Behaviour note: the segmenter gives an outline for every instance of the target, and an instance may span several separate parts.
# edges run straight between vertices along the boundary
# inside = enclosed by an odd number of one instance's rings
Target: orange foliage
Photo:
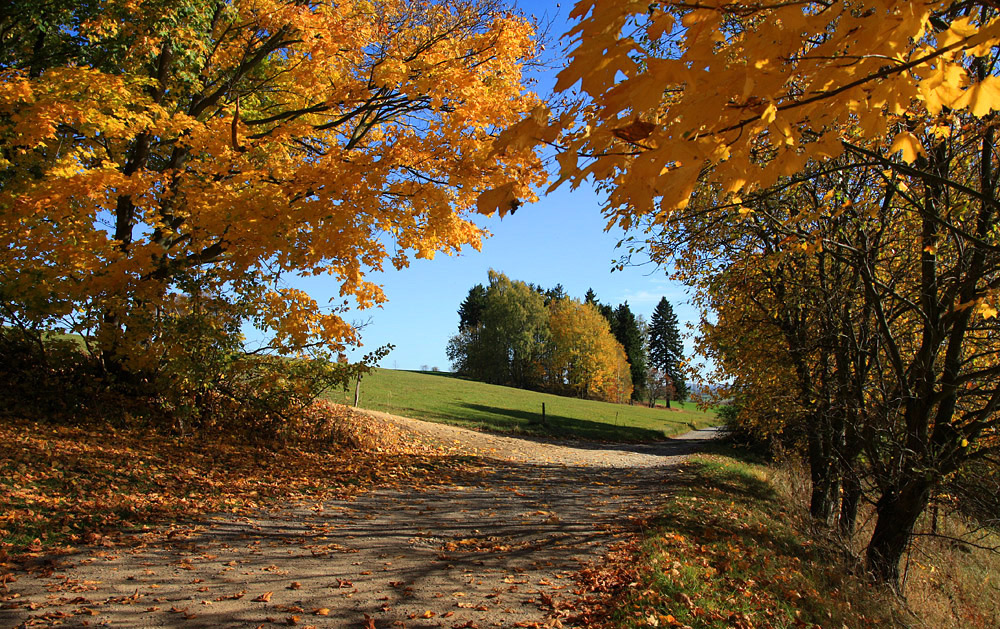
[[[552,303],[549,307],[549,324],[552,337],[547,369],[550,385],[555,387],[566,386],[578,395],[616,402],[625,402],[632,394],[631,372],[624,349],[611,333],[609,324],[593,304],[582,303],[577,300],[566,298]]]
[[[406,266],[411,256],[427,258],[480,244],[485,231],[471,220],[481,193],[504,185],[513,198],[533,200],[532,186],[543,180],[538,160],[531,148],[494,152],[494,134],[536,106],[539,99],[523,89],[522,62],[535,56],[534,30],[526,20],[479,2],[415,3],[398,0],[358,0],[321,4],[274,0],[222,3],[132,0],[103,3],[98,15],[76,6],[67,22],[80,43],[64,58],[38,68],[30,54],[3,69],[0,96],[3,186],[0,190],[0,274],[6,321],[67,328],[83,334],[97,330],[102,351],[122,356],[148,355],[171,339],[156,333],[180,302],[171,293],[210,294],[223,299],[216,306],[275,333],[274,349],[295,352],[319,343],[334,351],[359,340],[337,304],[324,308],[307,294],[282,288],[284,274],[330,275],[344,300],[367,308],[385,301],[380,287],[365,279],[368,270]]]

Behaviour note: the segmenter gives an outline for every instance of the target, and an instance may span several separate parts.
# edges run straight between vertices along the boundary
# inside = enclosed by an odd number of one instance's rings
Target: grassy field
[[[571,398],[469,381],[445,372],[419,372],[379,369],[362,379],[360,407],[414,418],[500,432],[611,441],[650,441],[685,432],[692,428],[713,425],[716,421],[714,413],[698,410],[694,404],[674,404],[677,410],[655,409]],[[353,390],[348,392],[334,391],[327,396],[336,403],[353,404]],[[546,422],[541,424],[542,404],[545,404]]]

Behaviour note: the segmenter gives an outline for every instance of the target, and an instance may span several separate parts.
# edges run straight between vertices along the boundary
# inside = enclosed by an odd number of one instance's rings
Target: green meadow
[[[497,432],[606,441],[653,441],[716,423],[714,412],[700,410],[694,403],[674,404],[674,410],[579,399],[476,382],[443,372],[422,372],[378,369],[362,379],[359,407],[413,418]],[[338,403],[353,404],[355,392],[332,391],[328,398]],[[544,423],[542,416],[543,404],[545,408]]]

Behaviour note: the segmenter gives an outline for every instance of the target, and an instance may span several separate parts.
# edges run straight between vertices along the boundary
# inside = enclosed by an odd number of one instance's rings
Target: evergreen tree
[[[613,311],[611,325],[612,331],[618,341],[623,346],[630,365],[631,376],[633,387],[632,399],[640,399],[646,378],[646,358],[642,338],[642,334],[637,320],[626,301]]]
[[[547,308],[552,303],[567,298],[567,295],[562,284],[558,283],[555,287],[544,291],[544,303]]]
[[[585,295],[584,303],[591,304],[596,307],[598,311],[607,321],[609,325],[614,331],[614,324],[615,320],[614,313],[614,309],[609,305],[600,303],[595,293],[592,288],[589,288]]]
[[[666,375],[671,381],[674,391],[673,400],[682,401],[687,398],[689,392],[687,384],[680,366],[683,359],[683,346],[678,327],[678,320],[669,301],[664,296],[656,307],[650,321],[649,328],[649,364]],[[671,398],[667,397],[667,404],[668,408]]]
[[[461,304],[458,313],[460,318],[459,327],[460,332],[473,328],[481,322],[482,318],[482,314],[487,304],[487,289],[481,284],[477,284],[469,290],[467,297]]]

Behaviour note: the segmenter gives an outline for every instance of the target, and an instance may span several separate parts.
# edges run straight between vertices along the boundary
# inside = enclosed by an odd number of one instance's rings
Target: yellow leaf
[[[1000,80],[992,75],[982,81],[971,86],[958,98],[953,102],[953,107],[957,109],[968,107],[974,116],[981,117],[987,115],[992,111],[1000,109]]]
[[[769,124],[775,120],[777,113],[777,108],[775,104],[771,102],[766,108],[761,116],[761,120]]]
[[[926,155],[924,148],[918,138],[910,132],[904,131],[896,135],[889,150],[890,155],[894,154],[899,151],[902,151],[902,161],[906,163],[913,163],[916,159],[918,155]]]
[[[480,214],[487,215],[491,215],[498,210],[503,217],[507,212],[516,210],[520,203],[514,190],[516,185],[516,182],[509,182],[496,188],[485,191],[478,196],[477,203],[477,210]]]

